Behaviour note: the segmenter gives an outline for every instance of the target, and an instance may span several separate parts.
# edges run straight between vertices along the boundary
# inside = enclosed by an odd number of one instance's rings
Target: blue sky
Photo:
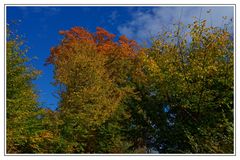
[[[129,38],[132,38],[141,43],[148,40],[152,36],[156,35],[164,28],[171,29],[171,24],[178,22],[179,19],[186,24],[193,22],[193,16],[200,17],[208,20],[208,25],[212,24],[214,26],[222,26],[223,24],[222,16],[226,16],[229,18],[233,18],[233,7],[229,6],[206,7],[202,6],[194,7],[145,7],[98,7],[76,6],[72,7],[68,6],[49,7],[43,6],[40,7],[36,6],[7,6],[7,23],[13,20],[20,22],[17,26],[18,32],[22,34],[28,42],[26,42],[30,49],[28,56],[31,57],[39,57],[31,63],[38,69],[42,71],[42,73],[38,79],[34,81],[34,82],[39,93],[39,101],[41,102],[41,106],[53,109],[57,108],[58,99],[53,95],[56,91],[56,88],[50,83],[54,82],[53,75],[53,65],[44,66],[45,61],[50,52],[50,48],[57,45],[62,38],[58,33],[61,30],[67,30],[75,26],[81,26],[94,33],[97,26],[104,28],[110,32],[118,36],[124,34]],[[206,13],[211,10],[210,14]]]

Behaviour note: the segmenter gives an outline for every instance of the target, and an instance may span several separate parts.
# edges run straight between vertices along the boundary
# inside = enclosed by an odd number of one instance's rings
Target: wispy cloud
[[[16,8],[20,9],[23,15],[28,16],[28,15],[34,13],[32,14],[37,13],[41,13],[45,16],[51,16],[59,14],[59,13],[61,10],[61,8],[59,7],[45,7],[29,6],[20,6]]]
[[[185,24],[193,23],[194,19],[193,18],[194,16],[198,18],[201,17],[201,19],[207,19],[208,25],[219,26],[223,26],[223,21],[222,17],[226,15],[229,19],[233,17],[233,7],[229,6],[223,7],[217,7],[157,7],[145,9],[139,8],[131,10],[131,20],[124,24],[118,25],[118,31],[122,34],[124,34],[130,38],[138,39],[140,41],[144,41],[148,38],[157,34],[163,30],[168,30],[172,28],[172,24],[179,22],[179,20]],[[207,13],[210,9],[211,13]]]
[[[109,17],[110,17],[111,20],[116,20],[116,19],[118,16],[118,12],[116,10],[112,12]]]
[[[107,22],[112,25],[114,25],[115,24],[118,17],[119,17],[119,12],[118,14],[117,10],[113,10],[115,11],[112,11],[110,15],[109,14]]]
[[[61,12],[61,8],[59,7],[47,7],[45,10],[45,14],[46,14],[50,16],[56,15],[60,13],[58,12]]]

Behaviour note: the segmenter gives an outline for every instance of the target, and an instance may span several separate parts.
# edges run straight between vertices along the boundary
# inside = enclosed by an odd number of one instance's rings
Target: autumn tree
[[[35,148],[34,144],[32,142],[34,136],[39,133],[40,129],[40,122],[37,117],[41,112],[39,108],[38,109],[37,94],[32,81],[36,79],[40,72],[32,67],[28,64],[29,60],[26,55],[28,50],[24,46],[24,42],[21,37],[15,31],[12,27],[13,23],[12,25],[8,25],[7,30],[6,56],[6,72],[7,70],[6,79],[7,79],[6,86],[7,90],[6,95],[6,114],[7,136],[6,134],[7,142],[7,153],[30,153],[34,152]]]
[[[230,34],[226,28],[206,27],[206,20],[198,20],[188,26],[187,32],[183,33],[181,29],[181,25],[177,26],[176,31],[168,32],[164,33],[154,40],[152,46],[142,58],[145,68],[145,72],[148,78],[146,85],[141,91],[143,96],[141,102],[143,111],[146,116],[145,122],[148,122],[148,130],[150,134],[148,146],[159,152],[172,153],[233,153],[233,58],[233,41]]]
[[[97,28],[97,32],[91,33],[82,27],[75,27],[67,31],[60,32],[64,37],[59,45],[52,48],[47,63],[54,65],[55,85],[58,86],[61,99],[58,110],[54,113],[57,133],[60,137],[53,142],[61,141],[59,150],[54,152],[75,153],[149,153],[153,152],[166,153],[233,153],[233,42],[231,34],[227,28],[207,27],[205,20],[198,20],[186,27],[177,24],[176,30],[159,35],[149,48],[142,48],[134,41],[122,36],[116,39],[114,35],[101,28]]]
[[[135,41],[129,40],[124,36],[119,37],[119,40],[115,42],[114,39],[115,35],[111,34],[105,30],[98,27],[96,33],[91,33],[80,27],[75,27],[67,31],[63,31],[59,32],[65,37],[59,45],[51,49],[51,54],[47,62],[54,65],[55,69],[55,81],[59,88],[59,92],[61,99],[59,105],[60,117],[64,122],[61,127],[62,128],[61,135],[69,142],[66,152],[73,152],[77,153],[82,152],[126,152],[131,143],[125,141],[121,131],[122,127],[120,122],[129,117],[127,113],[123,108],[123,102],[127,94],[133,93],[133,88],[129,85],[130,75],[134,68],[134,60],[140,48]],[[116,117],[122,116],[121,120]]]
[[[54,84],[58,89],[60,100],[57,109],[53,111],[48,109],[39,108],[38,97],[32,81],[41,73],[29,65],[28,52],[21,37],[7,27],[7,67],[7,153],[150,153],[154,152],[161,153],[233,153],[233,83],[234,79],[233,72],[233,45],[232,30],[226,25],[222,27],[207,27],[207,20],[197,20],[186,27],[179,23],[173,31],[163,33],[154,38],[150,47],[143,48],[134,41],[123,35],[118,38],[104,29],[97,26],[96,32],[92,33],[81,27],[74,27],[69,30],[59,32],[63,37],[62,41],[56,46],[51,48],[47,63],[54,65]]]

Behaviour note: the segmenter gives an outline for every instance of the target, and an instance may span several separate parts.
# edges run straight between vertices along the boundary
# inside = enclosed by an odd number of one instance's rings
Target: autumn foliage
[[[175,30],[163,33],[153,38],[152,43],[147,47],[143,47],[136,42],[123,35],[118,37],[97,26],[96,32],[92,33],[81,27],[74,27],[69,30],[59,32],[63,37],[62,41],[56,46],[52,47],[46,63],[54,66],[54,81],[60,100],[56,111],[43,110],[36,108],[37,103],[34,99],[29,105],[34,107],[37,112],[32,112],[24,123],[38,124],[34,131],[24,132],[25,128],[21,130],[23,134],[19,140],[12,137],[21,135],[12,127],[17,125],[14,115],[19,114],[12,97],[17,92],[23,92],[18,90],[11,91],[12,87],[8,83],[8,153],[23,153],[27,152],[34,153],[150,153],[154,152],[163,153],[233,153],[233,89],[234,83],[233,68],[233,39],[228,27],[219,28],[215,27],[208,27],[205,20],[197,20],[192,24],[186,26],[179,24]],[[11,48],[17,45],[9,41],[8,46],[8,58],[12,58]],[[12,62],[9,62],[8,77],[13,76],[11,68]],[[29,85],[24,92],[28,92],[35,96]],[[27,111],[28,106],[21,108]],[[40,118],[33,119],[37,114]],[[20,93],[25,98],[26,94]],[[22,98],[23,104],[27,105]],[[23,143],[24,138],[28,140]],[[22,149],[26,147],[28,151]]]

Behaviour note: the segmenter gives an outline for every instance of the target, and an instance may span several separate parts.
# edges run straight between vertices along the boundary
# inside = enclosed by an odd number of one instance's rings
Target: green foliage
[[[150,96],[150,102],[146,104],[144,110],[153,124],[157,126],[153,134],[154,140],[157,139],[153,147],[161,152],[192,153],[233,153],[233,41],[231,40],[229,32],[225,29],[210,27],[206,27],[206,20],[200,21],[195,21],[193,25],[189,25],[189,31],[184,34],[180,35],[181,31],[179,27],[174,34],[166,33],[153,41],[152,47],[148,49],[147,54],[142,58],[147,68],[147,72],[149,84],[146,88],[148,92],[144,97],[148,99],[148,95],[154,92],[154,96]],[[170,109],[169,113],[164,113],[164,104],[169,105]],[[168,115],[166,119],[162,114]],[[150,105],[155,101],[157,104]],[[160,144],[165,146],[159,148]]]
[[[52,48],[47,63],[54,65],[54,74],[55,84],[58,88],[60,99],[59,105],[56,111],[38,108],[37,95],[31,81],[36,78],[39,72],[26,65],[28,61],[26,54],[27,50],[22,49],[22,42],[19,36],[8,31],[7,52],[7,153],[150,153],[154,151],[161,153],[233,153],[233,88],[234,84],[233,67],[233,41],[227,28],[206,27],[206,20],[198,21],[185,27],[177,24],[176,30],[164,33],[153,39],[151,47],[142,48],[134,41],[121,36],[116,41],[114,35],[99,27],[95,33],[91,33],[83,28],[75,27],[67,31],[60,32],[64,37],[60,44]]]
[[[7,152],[10,153],[26,152],[28,153],[34,150],[30,143],[31,136],[33,136],[39,128],[38,123],[37,116],[39,111],[38,107],[37,98],[37,94],[33,88],[32,81],[36,78],[40,71],[35,70],[29,66],[25,65],[28,60],[26,54],[27,50],[23,49],[23,42],[21,39],[21,37],[13,32],[8,28],[7,33],[7,54],[6,52],[7,60],[7,85],[7,98],[6,100],[7,104],[6,109],[7,107]]]

